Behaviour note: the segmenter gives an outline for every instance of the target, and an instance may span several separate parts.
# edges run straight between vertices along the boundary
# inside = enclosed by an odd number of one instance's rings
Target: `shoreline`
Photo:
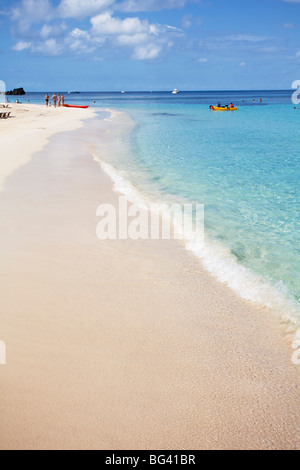
[[[294,301],[285,296],[283,292],[276,290],[274,286],[262,277],[235,261],[226,247],[211,239],[206,236],[206,240],[205,247],[193,240],[185,239],[181,241],[185,244],[186,252],[192,252],[195,257],[205,269],[209,273],[213,276],[216,281],[224,285],[233,292],[241,299],[248,302],[256,308],[271,311],[280,321],[284,334],[288,336],[291,345],[294,336],[299,329],[300,332],[299,311]],[[149,194],[146,196],[134,187],[130,179],[121,175],[118,169],[95,156],[95,160],[100,163],[102,169],[109,177],[113,183],[115,192],[122,194],[130,201],[141,207],[147,207],[150,211],[151,201]],[[162,201],[154,201],[153,204],[158,204],[163,205]]]
[[[1,144],[1,161],[0,184],[0,191],[4,190],[3,189],[6,177],[30,161],[32,155],[41,150],[48,144],[49,140],[53,135],[78,129],[84,125],[82,121],[95,117],[95,113],[90,109],[86,110],[48,107],[42,105],[28,104],[19,104],[9,103],[9,107],[6,111],[11,112],[11,116],[5,120],[1,120],[0,134]],[[22,151],[20,151],[20,142],[15,138],[22,139]]]
[[[221,283],[231,290],[240,298],[252,304],[257,308],[272,312],[280,321],[283,334],[291,344],[296,333],[300,328],[300,316],[299,304],[288,296],[286,291],[273,284],[261,275],[237,262],[228,248],[206,234],[205,246],[187,238],[181,242],[185,244],[186,251],[191,252],[206,270],[213,276],[216,281]],[[120,138],[133,130],[135,124],[124,111],[114,111],[110,130],[106,132],[116,132],[116,140],[108,142],[94,143],[93,157],[100,165],[102,169],[109,177],[113,183],[114,191],[124,195],[131,202],[141,207],[147,207],[149,211],[152,203],[162,205],[166,203],[169,205],[178,203],[185,204],[190,202],[183,199],[168,195],[158,195],[156,190],[155,197],[148,192],[143,191],[137,187],[131,178],[130,171],[118,168],[111,161],[111,154],[122,154],[123,144]],[[117,131],[120,127],[123,131]]]
[[[0,369],[0,376],[5,390],[0,407],[1,423],[0,448],[39,449],[43,448],[160,449],[204,449],[297,448],[299,441],[299,369],[291,363],[289,347],[282,336],[278,319],[240,299],[224,285],[219,283],[199,265],[199,261],[176,242],[113,241],[99,242],[95,235],[97,205],[103,202],[116,203],[117,197],[110,180],[93,160],[86,127],[75,132],[57,134],[35,154],[7,177],[0,208],[3,227],[1,238],[1,339],[7,342],[8,364]],[[104,126],[101,136],[108,146],[114,135]]]

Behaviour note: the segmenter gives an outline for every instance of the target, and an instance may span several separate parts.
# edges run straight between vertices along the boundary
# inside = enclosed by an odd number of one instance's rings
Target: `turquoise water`
[[[143,107],[128,111],[138,124],[132,135],[127,157],[113,162],[114,166],[128,171],[128,176],[140,189],[148,194],[155,193],[156,199],[160,193],[162,200],[178,199],[205,204],[205,231],[207,240],[218,244],[199,256],[206,258],[206,267],[246,298],[277,309],[289,317],[297,318],[300,299],[300,265],[299,196],[300,166],[299,137],[300,113],[290,104],[273,103],[267,106],[244,106],[236,113],[214,113],[209,111],[207,105],[192,103],[147,103],[147,110]],[[252,273],[253,277],[238,269],[234,261]],[[291,304],[284,302],[283,297],[290,300]],[[269,289],[268,285],[273,286],[274,291]]]
[[[300,154],[299,145],[300,109],[295,110],[291,102],[291,92],[283,92],[220,92],[184,93],[174,97],[171,93],[117,94],[82,94],[71,98],[81,103],[96,99],[98,104],[123,110],[129,113],[136,125],[122,153],[109,162],[132,182],[141,193],[162,201],[184,201],[205,204],[205,224],[206,250],[190,247],[204,262],[205,267],[221,280],[229,285],[243,297],[263,305],[275,308],[284,316],[292,319],[300,325],[300,221],[299,208]],[[208,109],[208,104],[214,104],[220,99],[224,105],[232,101],[240,107],[238,112],[214,113]],[[259,96],[264,102],[258,105]]]

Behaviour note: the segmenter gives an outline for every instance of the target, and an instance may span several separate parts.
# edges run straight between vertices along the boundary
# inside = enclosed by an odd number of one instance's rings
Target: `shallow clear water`
[[[244,297],[262,304],[275,308],[300,323],[300,231],[299,200],[300,162],[299,139],[300,110],[295,110],[291,100],[291,91],[275,92],[189,92],[174,96],[170,93],[131,93],[124,95],[113,93],[83,93],[79,95],[68,95],[68,102],[93,104],[95,98],[97,106],[112,107],[125,110],[137,122],[123,153],[108,162],[121,171],[143,193],[161,200],[182,200],[205,204],[205,227],[208,246],[205,252],[195,252],[204,259],[207,268]],[[233,101],[240,109],[236,112],[214,113],[208,109],[208,104],[215,104],[219,99],[225,105]],[[33,103],[42,100],[44,95],[26,95]],[[257,103],[261,96],[263,104]]]

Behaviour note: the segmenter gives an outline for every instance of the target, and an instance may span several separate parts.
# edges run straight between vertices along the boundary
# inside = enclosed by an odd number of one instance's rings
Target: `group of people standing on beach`
[[[53,103],[54,108],[64,106],[64,102],[65,98],[63,94],[59,94],[58,96],[54,93],[52,97]],[[49,95],[50,94],[46,94],[45,99],[46,107],[51,106],[51,101]]]

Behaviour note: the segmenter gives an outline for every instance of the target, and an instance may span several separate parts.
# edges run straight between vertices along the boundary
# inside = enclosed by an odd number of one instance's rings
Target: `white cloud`
[[[91,21],[94,32],[102,34],[115,35],[130,34],[134,34],[150,32],[150,26],[147,20],[142,21],[138,18],[127,18],[123,20],[112,17],[112,12],[106,12],[104,13],[92,18]]]
[[[80,40],[72,40],[72,42],[70,42],[69,47],[70,51],[76,54],[81,54],[94,52],[96,49],[96,47],[94,46],[89,45],[87,41],[78,39]]]
[[[199,63],[207,63],[208,61],[208,59],[206,58],[200,58],[196,61]]]
[[[295,25],[293,23],[289,22],[290,23],[285,23],[283,26],[284,28],[289,29],[294,29],[295,27]]]
[[[264,47],[260,49],[262,52],[271,53],[276,52],[280,49],[279,48],[274,46],[270,46],[268,47]]]
[[[133,48],[132,58],[135,60],[154,60],[159,56],[164,47],[171,47],[172,43],[169,41],[169,37],[180,32],[177,28],[167,25],[151,24],[146,20],[141,20],[137,17],[131,17],[123,19],[113,16],[112,12],[108,11],[91,18],[92,28],[92,33],[94,37],[104,37],[111,40],[115,45]]]
[[[22,0],[12,11],[12,19],[18,23],[15,31],[19,40],[13,49],[19,52],[28,49],[33,53],[39,53],[45,55],[57,55],[67,53],[93,55],[97,57],[95,52],[105,47],[107,51],[117,50],[121,47],[127,48],[133,59],[138,60],[152,60],[158,57],[163,50],[173,46],[173,40],[177,35],[182,35],[182,31],[172,25],[152,24],[147,20],[136,17],[130,17],[120,18],[114,15],[113,11],[106,9],[113,5],[116,0],[60,0],[54,8],[49,0]],[[79,20],[89,16],[91,26],[86,30],[79,28]],[[185,2],[179,0],[174,2],[168,1],[163,2],[165,7],[174,7]],[[151,0],[148,4],[149,8],[153,8],[159,4]],[[41,23],[38,29],[33,23]],[[74,20],[78,20],[76,26],[72,25]],[[72,23],[67,19],[73,19]],[[142,1],[141,4],[147,3]]]
[[[43,52],[46,54],[55,55],[59,55],[62,51],[62,46],[58,43],[56,39],[50,38],[52,39],[48,39],[43,46]]]
[[[296,57],[300,57],[300,52],[299,50],[296,54]]]
[[[50,1],[48,0],[22,0],[21,3],[12,8],[11,16],[12,20],[19,21],[21,25],[24,24],[29,25],[36,22],[45,22],[52,19],[54,14],[54,10]]]
[[[29,42],[19,41],[14,47],[13,45],[13,50],[18,51],[18,52],[23,51],[27,49],[30,49],[32,44],[33,43]]]
[[[148,39],[148,35],[146,34],[138,34],[134,35],[122,35],[117,37],[117,41],[120,45],[125,46],[135,46],[139,44],[146,43]]]
[[[247,63],[243,61],[243,63],[242,61],[239,65],[240,67],[244,67],[248,64]]]
[[[53,27],[49,25],[45,24],[42,28],[40,32],[40,36],[43,38],[46,38],[50,36],[53,32]]]
[[[182,19],[181,23],[183,28],[187,29],[191,27],[192,23],[192,16],[190,15],[185,15]]]
[[[63,43],[59,42],[57,39],[51,38],[41,43],[33,44],[32,43],[31,50],[31,51],[37,53],[41,53],[44,55],[48,55],[55,56],[60,55],[63,51],[64,48]]]
[[[136,47],[134,52],[133,57],[136,60],[151,60],[156,59],[159,55],[161,51],[161,47],[157,45],[153,44],[148,44],[148,45]]]
[[[47,39],[53,37],[57,37],[64,36],[68,28],[66,24],[67,23],[62,23],[58,25],[53,25],[45,24],[41,29],[39,34],[42,39]]]
[[[253,43],[260,42],[264,41],[268,39],[267,37],[251,35],[241,34],[239,35],[234,35],[228,36],[224,39],[235,42],[248,42]]]
[[[70,37],[72,37],[76,39],[90,39],[90,37],[89,33],[85,31],[78,28],[76,28],[70,33]]]
[[[83,19],[89,16],[91,16],[111,6],[116,0],[62,0],[57,9],[58,16],[64,18],[68,18]]]
[[[96,38],[92,36],[89,32],[82,30],[76,27],[69,35],[66,39],[65,43],[72,52],[78,54],[87,53],[91,53],[95,51],[105,43],[105,38]]]
[[[45,23],[54,19],[61,19],[72,18],[80,20],[85,19],[86,17],[94,15],[106,9],[116,2],[113,0],[61,0],[59,4],[55,7],[53,5],[50,0],[22,0],[21,2],[12,8],[11,13],[12,20],[19,22],[19,26],[24,29],[24,24],[26,27],[34,23],[41,22]]]

